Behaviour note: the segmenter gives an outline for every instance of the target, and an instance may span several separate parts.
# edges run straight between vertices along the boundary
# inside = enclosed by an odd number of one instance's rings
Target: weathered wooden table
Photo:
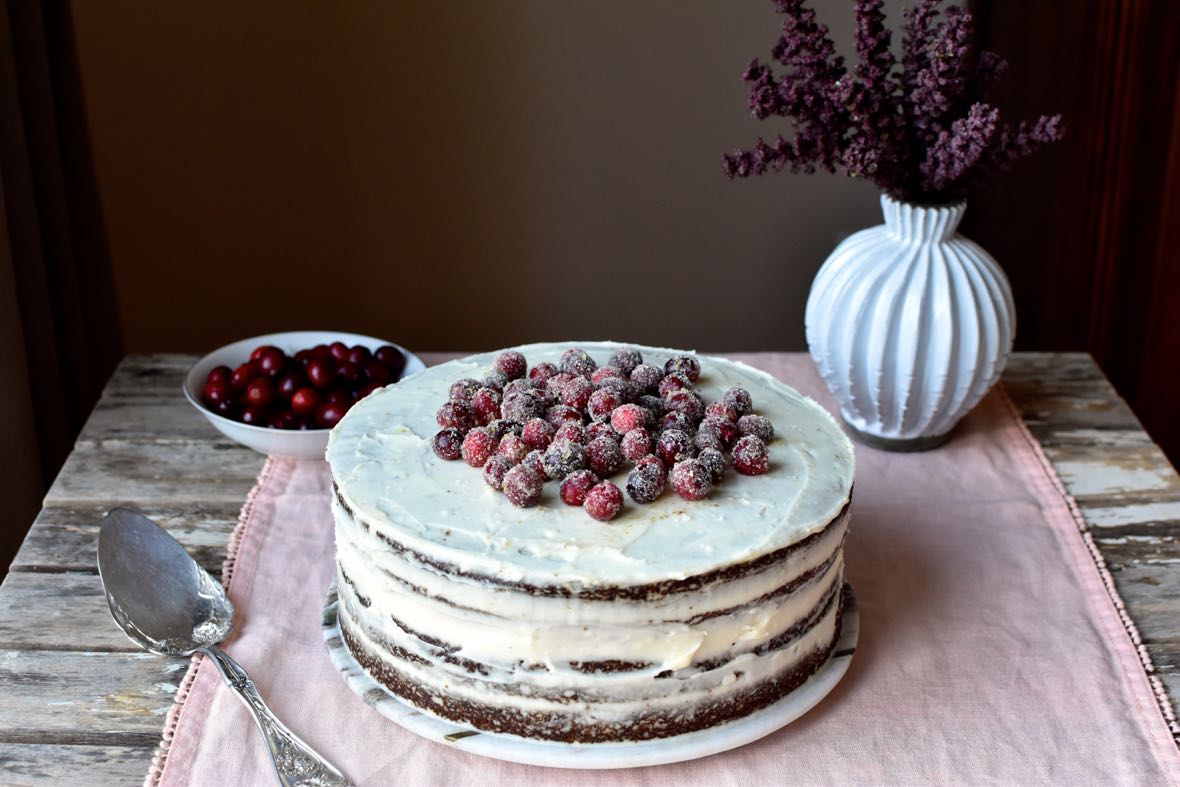
[[[179,395],[182,376],[194,358],[178,354],[127,357],[118,368],[45,501],[45,505],[0,588],[0,782],[27,784],[79,784],[136,783],[146,774],[167,710],[188,662],[140,653],[111,622],[97,577],[95,541],[100,517],[118,503],[136,506],[177,536],[205,567],[218,576],[239,510],[261,467],[264,458],[219,436]],[[1180,478],[1091,360],[1085,354],[1017,354],[1003,377],[1010,395],[1079,504],[1174,703],[1180,695]]]

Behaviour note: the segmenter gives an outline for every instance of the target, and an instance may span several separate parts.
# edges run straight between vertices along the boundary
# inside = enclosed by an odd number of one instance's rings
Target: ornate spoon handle
[[[253,714],[266,742],[278,777],[283,787],[353,787],[339,771],[294,734],[277,719],[263,700],[253,680],[239,664],[214,644],[200,648],[200,652],[212,659],[230,687],[236,692]]]

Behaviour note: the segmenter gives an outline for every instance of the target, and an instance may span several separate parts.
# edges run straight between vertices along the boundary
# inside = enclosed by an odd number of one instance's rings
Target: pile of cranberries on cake
[[[461,378],[450,387],[449,400],[438,409],[437,420],[442,429],[433,438],[433,451],[444,460],[463,460],[482,471],[486,482],[520,508],[538,504],[546,481],[559,482],[562,502],[583,508],[595,519],[608,522],[619,514],[625,501],[621,489],[607,478],[627,469],[626,492],[638,504],[654,502],[669,484],[685,500],[703,500],[723,479],[731,462],[737,472],[751,476],[768,472],[768,444],[775,432],[769,419],[755,414],[749,392],[741,388],[729,389],[720,400],[707,405],[695,387],[702,369],[693,355],[673,356],[661,368],[645,362],[639,351],[629,348],[617,350],[602,368],[583,349],[571,348],[562,353],[559,366],[541,362],[530,368],[521,352],[504,351],[481,381]]]
[[[246,362],[231,370],[228,366],[218,366],[209,373],[202,392],[202,400],[206,407],[220,415],[251,425],[291,430],[334,427],[352,405],[376,389],[397,381],[404,370],[406,359],[398,349],[390,345],[381,346],[374,352],[360,345],[349,347],[341,342],[300,350],[290,357],[277,347],[266,345],[255,348]]]

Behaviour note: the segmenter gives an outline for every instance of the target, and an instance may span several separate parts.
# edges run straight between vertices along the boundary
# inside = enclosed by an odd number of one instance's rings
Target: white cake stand
[[[661,739],[643,741],[582,744],[527,739],[511,735],[480,732],[431,715],[407,704],[365,673],[345,645],[339,628],[336,587],[333,581],[324,607],[322,626],[331,661],[341,673],[348,686],[378,712],[408,730],[430,740],[487,757],[525,764],[572,769],[610,769],[659,765],[694,759],[733,749],[762,738],[797,719],[821,701],[847,673],[858,640],[859,616],[855,598],[847,585],[840,637],[831,659],[805,683],[771,705],[745,717],[712,728]]]

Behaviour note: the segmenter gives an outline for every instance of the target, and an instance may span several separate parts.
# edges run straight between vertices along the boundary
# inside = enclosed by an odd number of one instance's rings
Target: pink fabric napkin
[[[227,568],[229,592],[239,615],[239,628],[226,649],[252,673],[277,715],[359,784],[747,785],[780,782],[835,784],[991,783],[1180,784],[1180,755],[1168,725],[1171,712],[1106,573],[1064,490],[1000,390],[993,391],[963,423],[949,444],[935,451],[905,456],[859,446],[852,526],[847,546],[848,574],[861,606],[861,639],[849,673],[819,706],[785,729],[737,750],[686,763],[620,771],[568,771],[492,761],[417,737],[377,714],[347,688],[328,658],[319,627],[324,594],[333,574],[332,522],[328,507],[329,474],[324,463],[270,459],[243,511]],[[149,785],[275,784],[264,746],[248,714],[210,665],[196,659],[181,687]],[[737,356],[832,406],[808,357],[798,354],[756,354]]]

